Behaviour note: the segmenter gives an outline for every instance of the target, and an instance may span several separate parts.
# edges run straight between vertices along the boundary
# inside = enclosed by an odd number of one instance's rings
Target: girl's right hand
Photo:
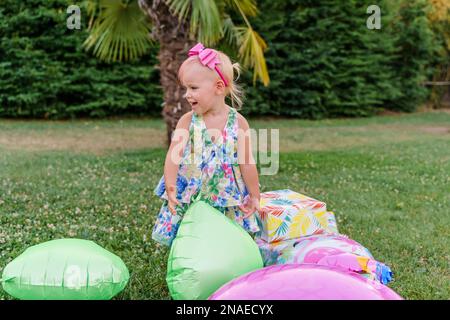
[[[180,204],[176,197],[176,186],[170,186],[167,188],[168,202],[168,207],[170,212],[174,215],[178,214],[177,213],[175,206]]]

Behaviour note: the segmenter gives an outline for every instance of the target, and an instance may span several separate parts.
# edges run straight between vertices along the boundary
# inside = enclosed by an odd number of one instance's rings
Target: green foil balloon
[[[176,300],[202,300],[207,298],[223,285],[235,278],[248,272],[263,268],[263,261],[256,243],[243,228],[213,207],[202,201],[196,201],[186,212],[178,230],[177,235],[172,244],[169,255],[166,279],[172,298]]]
[[[33,300],[37,299],[66,300],[103,300],[110,299],[123,290],[129,279],[129,273],[127,267],[120,258],[91,241],[78,239],[60,239],[46,242],[30,247],[5,267],[2,277],[2,284],[5,291],[15,298]]]

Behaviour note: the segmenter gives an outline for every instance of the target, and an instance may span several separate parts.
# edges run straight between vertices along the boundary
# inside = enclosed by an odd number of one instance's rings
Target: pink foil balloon
[[[332,267],[309,264],[287,264],[283,265],[274,265],[248,273],[233,280],[223,286],[210,296],[208,300],[403,300],[398,294],[388,287],[373,280],[367,279],[353,272],[343,269]]]

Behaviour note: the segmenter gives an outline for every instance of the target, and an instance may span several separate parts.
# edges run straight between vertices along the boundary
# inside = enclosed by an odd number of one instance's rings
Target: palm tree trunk
[[[195,43],[195,39],[191,38],[189,34],[189,20],[179,22],[178,17],[170,13],[169,9],[164,0],[139,0],[139,4],[144,11],[150,18],[153,25],[152,38],[160,43],[160,49],[158,57],[160,64],[159,68],[160,72],[160,79],[164,95],[164,105],[162,114],[167,127],[167,147],[170,143],[172,134],[181,116],[192,109],[189,104],[182,96],[183,92],[177,81],[177,76],[178,70],[183,61],[187,58],[187,52]]]

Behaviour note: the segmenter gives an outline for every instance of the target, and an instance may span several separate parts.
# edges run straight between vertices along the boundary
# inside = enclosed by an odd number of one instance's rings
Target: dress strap
[[[229,155],[231,163],[233,164],[237,164],[238,162],[238,153],[237,155],[238,147],[238,131],[239,127],[237,117],[237,110],[234,108],[230,108],[233,113],[231,116],[228,131],[229,139],[228,144],[229,142],[229,149],[231,152]]]

